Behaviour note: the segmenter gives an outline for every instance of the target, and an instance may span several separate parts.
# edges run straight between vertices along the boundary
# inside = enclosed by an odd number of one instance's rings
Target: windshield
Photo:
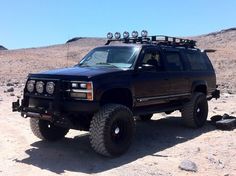
[[[103,47],[99,48],[96,48],[90,52],[83,58],[79,64],[79,66],[84,67],[89,67],[100,66],[124,68],[130,68],[133,64],[135,60],[138,53],[139,48],[137,47]]]

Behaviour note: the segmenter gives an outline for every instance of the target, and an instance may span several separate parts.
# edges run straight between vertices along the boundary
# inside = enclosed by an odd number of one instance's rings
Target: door
[[[173,97],[184,96],[190,93],[188,88],[189,86],[189,81],[187,76],[186,73],[186,66],[183,61],[181,55],[177,49],[170,49],[164,51],[165,58],[165,62],[166,68],[168,72],[170,81],[170,98]]]
[[[137,63],[136,71],[134,75],[133,76],[133,82],[136,101],[136,106],[140,106],[147,105],[157,104],[165,102],[166,100],[167,99],[163,100],[164,97],[169,94],[170,87],[170,83],[168,77],[168,73],[165,71],[163,63],[163,57],[157,48],[148,48],[144,50],[143,50],[141,55]]]

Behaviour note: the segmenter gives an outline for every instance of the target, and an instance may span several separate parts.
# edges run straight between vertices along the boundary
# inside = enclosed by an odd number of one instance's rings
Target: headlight
[[[44,89],[44,83],[42,81],[38,81],[36,84],[36,91],[39,93],[43,93]]]
[[[55,83],[53,82],[47,82],[46,87],[46,92],[49,94],[53,94],[54,92],[55,87]]]
[[[77,98],[79,99],[92,101],[93,99],[93,86],[92,82],[72,82],[71,84],[70,95],[73,98]]]
[[[31,93],[35,90],[34,89],[35,81],[33,80],[29,80],[27,83],[27,91]]]
[[[72,82],[71,87],[77,89],[86,89],[91,90],[92,88],[92,83],[90,82],[85,82],[81,83],[77,82]]]

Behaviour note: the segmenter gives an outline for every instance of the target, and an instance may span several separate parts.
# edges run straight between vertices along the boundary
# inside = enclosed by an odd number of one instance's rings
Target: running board
[[[151,114],[165,112],[170,111],[181,110],[183,106],[179,104],[178,105],[172,104],[174,105],[166,104],[160,104],[162,105],[157,105],[147,106],[135,108],[133,111],[133,114],[136,116],[140,115]]]

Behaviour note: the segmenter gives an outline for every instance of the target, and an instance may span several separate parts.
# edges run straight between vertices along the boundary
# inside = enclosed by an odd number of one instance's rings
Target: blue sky
[[[149,30],[149,34],[162,34],[178,36],[189,36],[212,32],[223,29],[232,27],[236,27],[236,1],[234,0],[153,0],[115,0],[100,0],[98,1],[92,0],[6,0],[0,0],[0,44],[10,49],[34,47],[63,43],[70,38],[78,36],[83,37],[105,37],[108,31],[114,32],[118,31],[122,32],[126,30],[130,32],[134,30],[140,31],[143,29]]]

